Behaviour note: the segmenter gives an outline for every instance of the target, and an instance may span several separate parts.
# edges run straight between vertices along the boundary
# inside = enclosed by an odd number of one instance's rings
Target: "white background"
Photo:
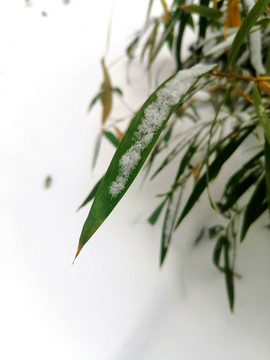
[[[89,209],[84,209],[77,213],[76,209],[105,169],[113,153],[113,148],[104,141],[97,169],[91,173],[91,161],[95,139],[100,125],[100,107],[96,107],[90,115],[86,112],[89,101],[97,91],[101,81],[100,59],[105,50],[107,27],[113,1],[72,0],[68,6],[59,1],[33,1],[32,6],[26,7],[22,0],[5,1],[0,0],[0,117],[1,121],[0,144],[0,223],[1,247],[0,276],[1,280],[0,303],[0,357],[4,360],[26,359],[53,360],[142,360],[177,359],[194,360],[264,360],[270,358],[270,261],[269,231],[265,227],[268,218],[263,217],[258,225],[251,230],[245,242],[238,250],[237,270],[244,278],[236,281],[236,309],[233,315],[229,312],[223,278],[211,263],[213,244],[206,236],[195,249],[193,243],[202,226],[215,222],[203,200],[177,233],[163,268],[158,268],[160,225],[151,228],[145,220],[158,201],[152,197],[161,189],[166,189],[166,175],[140,189],[140,180],[136,181],[133,187],[89,243],[72,266],[80,232]],[[118,0],[114,9],[110,61],[122,54],[134,31],[142,26],[148,1],[130,1]],[[146,75],[137,63],[137,72],[131,72],[135,91],[128,87],[127,93],[135,110],[148,94]],[[120,61],[114,68],[114,84],[120,87],[125,75],[125,63]],[[50,189],[44,189],[44,179],[50,174],[54,180]],[[119,111],[127,113],[118,103]],[[163,74],[170,71],[163,66]]]

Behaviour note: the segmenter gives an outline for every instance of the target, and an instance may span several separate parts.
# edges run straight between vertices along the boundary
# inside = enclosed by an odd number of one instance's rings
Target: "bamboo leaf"
[[[262,173],[263,169],[260,159],[263,154],[263,150],[258,153],[249,160],[230,178],[225,187],[222,197],[221,201],[217,204],[220,211],[224,212],[231,208],[246,191],[258,180]]]
[[[243,129],[241,134],[234,138],[229,140],[228,144],[225,145],[218,153],[215,159],[209,167],[208,176],[209,174],[209,181],[215,178],[221,169],[223,165],[246,138],[250,133],[254,130],[255,126],[250,126]],[[181,214],[177,222],[176,227],[178,227],[182,221],[190,211],[193,207],[205,189],[207,185],[207,177],[206,172],[198,181],[195,186],[183,209]]]
[[[164,44],[166,40],[170,35],[174,27],[180,16],[181,12],[181,10],[179,9],[177,9],[171,18],[169,22],[166,26],[165,30],[161,37],[158,44],[155,48],[153,52],[152,56],[149,62],[148,69],[150,68],[153,62]]]
[[[218,269],[222,271],[224,270],[224,267],[220,265],[220,259],[223,248],[226,241],[226,239],[224,235],[221,235],[218,239],[215,246],[213,253],[213,259],[212,257],[213,262]]]
[[[118,146],[120,142],[118,138],[112,133],[108,131],[106,131],[105,130],[104,135],[111,143],[113,145],[116,147],[118,147]]]
[[[253,25],[255,25],[257,20],[262,13],[263,13],[267,6],[270,2],[270,0],[258,0],[249,12],[243,21],[242,24],[237,32],[229,52],[228,59],[228,66],[233,65],[234,61],[236,58],[238,54],[238,52],[245,38],[246,38],[250,31]]]
[[[184,12],[182,12],[180,16],[180,20],[178,33],[176,43],[176,47],[175,54],[177,66],[177,70],[179,70],[182,68],[181,53],[182,42],[185,29],[189,21],[189,19],[192,16]]]
[[[211,8],[206,5],[195,5],[191,4],[193,5],[181,6],[180,8],[184,11],[191,14],[195,13],[201,16],[201,17],[205,17],[211,19],[216,19],[222,16],[223,15],[221,11],[219,9],[215,8]]]
[[[116,93],[120,96],[123,96],[123,93],[121,89],[116,87],[111,90]]]
[[[177,212],[179,205],[182,191],[182,187],[178,186],[178,188],[174,189],[174,190],[169,200],[168,205],[165,216],[163,225],[162,234],[161,248],[160,257],[160,265],[161,267],[163,263],[165,258],[171,241],[172,235],[174,229]]]
[[[263,104],[262,103],[260,95],[256,85],[254,85],[253,90],[253,99],[256,111],[259,118],[261,124],[263,128],[265,136],[269,144],[270,144],[270,120],[268,116],[265,108]]]
[[[104,95],[105,91],[103,90],[99,92],[91,101],[88,107],[87,111],[90,112],[93,107],[102,96]]]
[[[89,194],[80,206],[79,206],[78,210],[79,210],[86,205],[92,200],[93,200],[95,196],[100,185],[103,178],[103,176],[95,185]]]
[[[266,189],[266,196],[268,207],[269,213],[270,215],[270,147],[269,143],[265,140],[265,171]]]
[[[106,59],[102,58],[101,62],[103,73],[103,78],[104,76],[103,82],[101,86],[103,93],[101,97],[102,107],[103,105],[102,124],[104,124],[105,123],[111,111],[112,105],[112,87],[110,77],[107,69],[105,64],[105,60]]]
[[[229,250],[230,244],[228,240],[226,238],[226,241],[224,243],[224,265],[225,279],[227,292],[230,308],[231,312],[233,312],[234,304],[234,276],[233,271],[230,265],[229,256]]]
[[[157,221],[167,201],[167,199],[165,199],[154,211],[150,216],[148,219],[148,222],[152,225],[154,225]]]
[[[243,220],[241,228],[240,241],[241,242],[243,241],[249,228],[260,216],[267,208],[266,195],[266,185],[265,178],[266,177],[262,176],[255,189],[247,205],[243,216]]]
[[[209,23],[209,20],[207,18],[200,16],[199,23],[199,38],[205,38],[206,33],[206,29]],[[209,6],[210,0],[200,0],[200,6]]]
[[[101,133],[99,134],[98,134],[95,145],[94,156],[93,155],[92,169],[94,169],[96,164],[100,149],[102,140],[102,133]]]
[[[134,117],[119,146],[100,185],[89,213],[82,230],[76,256],[78,255],[81,249],[91,237],[108,216],[123,196],[137,175],[147,158],[168,120],[172,114],[183,101],[187,95],[195,86],[197,82],[201,77],[215,68],[215,65],[203,65],[199,64],[190,69],[181,71],[174,75],[157,88]]]
[[[212,239],[216,237],[223,229],[224,231],[224,227],[220,225],[216,225],[214,226],[210,228],[209,227],[208,234],[210,239]]]

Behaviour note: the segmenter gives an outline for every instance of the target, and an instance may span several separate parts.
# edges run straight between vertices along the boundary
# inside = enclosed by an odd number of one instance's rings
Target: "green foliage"
[[[150,176],[150,181],[166,170],[169,164],[177,164],[174,178],[167,192],[161,195],[162,200],[147,220],[151,225],[155,225],[165,209],[161,237],[160,265],[164,262],[175,230],[192,211],[205,191],[208,196],[210,204],[221,221],[209,229],[209,238],[214,242],[213,263],[224,275],[230,309],[233,311],[235,295],[234,279],[241,276],[235,272],[236,248],[245,238],[251,226],[270,206],[270,121],[269,117],[270,73],[270,63],[269,0],[248,1],[220,1],[201,0],[199,4],[177,0],[172,1],[170,6],[162,0],[163,14],[159,17],[150,17],[154,0],[149,0],[145,26],[136,33],[125,52],[130,66],[138,57],[145,64],[148,72],[153,71],[153,64],[164,48],[168,49],[175,62],[176,71],[154,91],[131,120],[123,135],[111,119],[113,95],[124,96],[121,90],[112,86],[109,71],[102,57],[103,82],[100,90],[90,103],[89,110],[100,100],[102,107],[102,131],[97,140],[94,161],[97,161],[102,139],[106,138],[117,150],[104,176],[93,188],[81,207],[94,200],[82,231],[76,256],[122,198],[144,165],[146,178]],[[226,174],[226,182],[217,200],[210,196],[212,183],[219,178],[225,164],[230,163],[233,156],[249,146],[250,141],[252,145],[244,162],[237,165],[232,174]],[[196,38],[190,47],[188,58],[183,58],[183,41],[187,27],[191,28]],[[210,109],[208,118],[203,118],[202,106],[206,102]],[[207,95],[207,100],[199,100],[196,95],[200,89]],[[189,194],[185,185],[194,183]],[[188,122],[188,127],[183,126]]]

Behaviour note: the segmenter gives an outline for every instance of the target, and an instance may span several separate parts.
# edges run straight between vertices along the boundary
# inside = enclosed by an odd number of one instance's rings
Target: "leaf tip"
[[[72,266],[74,264],[76,259],[81,251],[81,250],[83,246],[79,244],[77,250],[76,254],[72,263]]]

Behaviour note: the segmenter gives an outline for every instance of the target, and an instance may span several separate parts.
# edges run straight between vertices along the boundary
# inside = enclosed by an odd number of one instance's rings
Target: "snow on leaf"
[[[106,173],[99,187],[88,216],[83,227],[76,256],[78,255],[81,249],[90,238],[109,215],[120,200],[136,177],[151,151],[164,127],[172,114],[184,100],[186,96],[193,90],[198,80],[204,75],[214,69],[217,65],[208,65],[198,64],[191,68],[180,71],[174,75],[157,88],[134,117],[121,142],[118,147]]]

